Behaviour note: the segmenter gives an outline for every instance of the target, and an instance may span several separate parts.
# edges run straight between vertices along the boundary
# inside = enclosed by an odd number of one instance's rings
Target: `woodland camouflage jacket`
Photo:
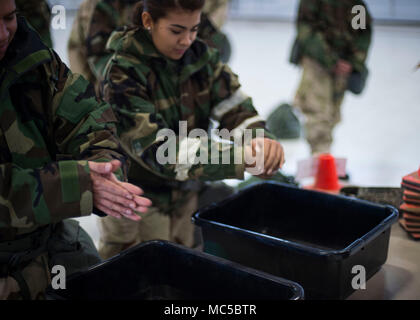
[[[50,30],[50,26],[51,14],[49,6],[47,0],[15,0],[18,11],[20,15],[24,16],[31,25],[39,34],[44,42],[48,47],[52,47],[52,42]]]
[[[112,32],[121,27],[132,24],[134,6],[139,0],[85,0],[80,7],[72,29],[68,45],[69,53],[75,55],[79,61],[74,62],[81,66],[79,72],[86,77],[89,81],[94,82],[98,79],[101,80],[103,71],[111,55],[106,49],[106,45]],[[205,12],[203,13],[202,22],[198,33],[198,37],[203,39],[210,46],[224,52],[224,45],[226,41],[226,35],[216,28],[209,20]],[[206,9],[213,10],[218,6],[222,5],[225,1],[213,1],[213,6],[206,6]]]
[[[57,55],[43,44],[37,34],[28,26],[23,18],[19,18],[17,32],[5,56],[0,62],[0,241],[13,239],[18,235],[34,231],[38,227],[57,222],[65,218],[89,215],[93,210],[92,188],[87,160],[108,161],[112,159],[124,160],[117,140],[114,135],[116,119],[109,105],[97,99],[92,86],[80,76],[75,75],[62,63]]]
[[[322,65],[329,70],[333,69],[340,58],[351,63],[353,67],[356,71],[361,72],[366,68],[365,63],[371,41],[372,23],[370,15],[365,4],[362,0],[301,0],[298,13],[297,25],[298,33],[297,39],[302,51],[302,55],[308,56],[316,60]],[[352,13],[352,8],[357,5],[366,7],[366,29],[353,29],[352,22],[357,13]]]
[[[221,63],[218,52],[210,48],[200,40],[196,40],[179,61],[168,60],[155,49],[150,35],[143,27],[134,29],[127,29],[113,34],[108,46],[114,53],[106,69],[102,92],[105,100],[112,105],[119,120],[118,131],[125,150],[134,160],[129,175],[129,179],[147,181],[148,175],[158,184],[162,184],[166,181],[185,181],[190,179],[215,180],[230,178],[243,178],[244,170],[244,163],[235,164],[233,160],[236,152],[242,153],[241,148],[234,148],[229,143],[219,143],[209,138],[207,146],[187,139],[176,138],[177,164],[160,165],[156,159],[158,149],[163,143],[156,135],[160,129],[172,129],[178,136],[180,121],[186,121],[188,134],[194,129],[201,129],[207,133],[212,119],[220,123],[219,128],[224,128],[235,134],[242,134],[245,128],[251,129],[264,128],[265,123],[257,113],[250,98],[242,92],[237,77],[226,64]],[[211,152],[208,151],[208,164],[183,165],[179,163],[180,153],[186,145],[194,151],[202,147],[208,150],[212,147],[230,152],[230,164],[211,164]],[[270,133],[265,132],[266,136],[274,138]]]

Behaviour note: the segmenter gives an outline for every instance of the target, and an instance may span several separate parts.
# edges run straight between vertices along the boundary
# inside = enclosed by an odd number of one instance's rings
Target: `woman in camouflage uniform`
[[[219,53],[196,38],[199,27],[204,0],[147,0],[137,6],[136,22],[139,26],[122,30],[114,33],[108,43],[108,49],[114,53],[107,66],[102,91],[104,98],[112,104],[119,118],[118,128],[123,146],[133,161],[129,174],[129,180],[134,183],[142,179],[140,185],[155,205],[139,224],[123,219],[118,221],[110,217],[100,221],[101,236],[99,250],[102,257],[107,258],[136,243],[156,238],[169,240],[188,246],[193,246],[193,227],[190,216],[197,208],[197,191],[193,182],[219,180],[232,178],[243,179],[245,167],[243,152],[250,152],[250,148],[234,148],[232,144],[213,141],[203,142],[198,139],[187,138],[177,133],[184,123],[187,134],[198,128],[207,133],[212,119],[219,122],[220,126],[242,137],[244,129],[261,130],[264,134],[264,138],[251,140],[254,153],[257,145],[264,150],[260,155],[265,160],[261,176],[270,177],[283,165],[283,148],[264,127],[264,122],[253,107],[252,100],[241,91],[237,76],[220,60]],[[201,147],[210,148],[225,149],[230,154],[229,164],[215,164],[209,159],[208,163],[190,161],[184,165],[180,160],[186,151],[195,159],[199,149],[201,158]],[[177,134],[172,146],[176,148],[176,164],[163,164],[156,160],[163,143],[158,134],[160,129],[171,129]],[[235,151],[241,154],[241,162],[234,164]]]
[[[67,275],[101,261],[91,240],[75,222],[64,219],[90,215],[93,211],[100,215],[106,214],[119,218],[124,217],[138,221],[139,217],[133,211],[145,212],[151,201],[138,196],[143,192],[138,187],[118,181],[114,173],[122,177],[121,164],[124,160],[118,140],[114,136],[116,119],[109,105],[97,100],[92,87],[82,77],[74,75],[60,60],[56,53],[42,42],[39,36],[27,23],[23,17],[17,18],[15,0],[0,0],[0,212],[0,299],[43,299],[45,290],[51,280],[51,268],[56,265],[65,266]]]
[[[81,4],[74,20],[68,44],[68,52],[70,67],[73,72],[82,74],[85,78],[97,87],[103,79],[102,74],[110,55],[106,50],[106,44],[110,36],[113,31],[126,25],[130,25],[132,21],[133,10],[138,0],[84,0]],[[220,30],[225,20],[228,2],[227,0],[207,0],[202,17],[202,25],[199,31],[198,37],[202,39],[210,46],[218,49],[221,53],[222,59],[228,60],[231,53],[230,44],[225,34]]]

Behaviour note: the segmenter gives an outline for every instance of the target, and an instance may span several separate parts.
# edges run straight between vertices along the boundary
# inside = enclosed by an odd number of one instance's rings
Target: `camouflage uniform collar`
[[[14,38],[4,58],[0,64],[9,69],[13,68],[26,58],[35,53],[40,51],[45,50],[49,51],[49,49],[42,41],[37,33],[31,28],[23,17],[18,17],[18,28]],[[25,70],[19,70],[19,73],[27,71]]]
[[[209,62],[211,57],[210,50],[204,42],[198,39],[190,47],[179,61],[172,60],[162,55],[156,48],[153,43],[150,33],[144,27],[140,27],[133,29],[126,28],[122,31],[114,33],[108,43],[108,49],[118,53],[124,53],[136,57],[141,57],[146,60],[152,61],[165,67],[167,66],[181,75],[181,80],[188,77],[203,67]]]
[[[0,74],[0,98],[4,98],[3,97],[13,83],[24,74],[34,69],[40,65],[48,62],[52,60],[50,50],[42,41],[39,36],[27,23],[23,17],[18,17],[18,28],[14,38],[5,56],[0,63],[0,70],[3,70]]]
[[[141,27],[131,28],[126,26],[121,29],[123,30],[114,31],[110,37],[106,46],[107,50],[109,50],[118,54],[128,54],[136,57],[141,56],[152,58],[163,58],[163,56],[159,54],[157,50],[154,46],[150,36],[146,30]]]

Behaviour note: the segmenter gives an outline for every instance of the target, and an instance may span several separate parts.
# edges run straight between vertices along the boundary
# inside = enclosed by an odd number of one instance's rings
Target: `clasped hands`
[[[105,213],[118,219],[125,217],[136,222],[142,218],[134,212],[145,213],[152,204],[150,200],[140,196],[144,194],[142,189],[132,184],[119,181],[113,172],[117,171],[121,166],[121,162],[117,160],[110,161],[112,162],[102,163],[89,161],[90,175],[92,181],[93,201],[93,206]]]

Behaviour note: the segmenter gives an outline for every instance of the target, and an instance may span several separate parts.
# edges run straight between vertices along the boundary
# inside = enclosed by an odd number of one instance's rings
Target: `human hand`
[[[352,66],[349,62],[340,59],[337,63],[334,70],[335,74],[344,76],[349,75],[352,71]]]
[[[271,178],[277,171],[277,170],[281,169],[285,161],[284,157],[284,153],[282,145],[278,142],[274,140],[266,138],[256,138],[251,141],[249,146],[245,147],[245,160],[247,171],[254,175],[259,177],[265,179]],[[249,161],[255,159],[255,161]]]
[[[145,213],[152,204],[150,200],[140,196],[144,193],[140,188],[132,184],[119,181],[113,173],[121,167],[121,163],[117,160],[114,160],[108,163],[101,163],[90,161],[88,162],[91,173],[90,174],[92,182],[94,206],[105,213],[116,218],[121,219],[123,216],[131,220],[138,221],[142,219],[134,211]]]

